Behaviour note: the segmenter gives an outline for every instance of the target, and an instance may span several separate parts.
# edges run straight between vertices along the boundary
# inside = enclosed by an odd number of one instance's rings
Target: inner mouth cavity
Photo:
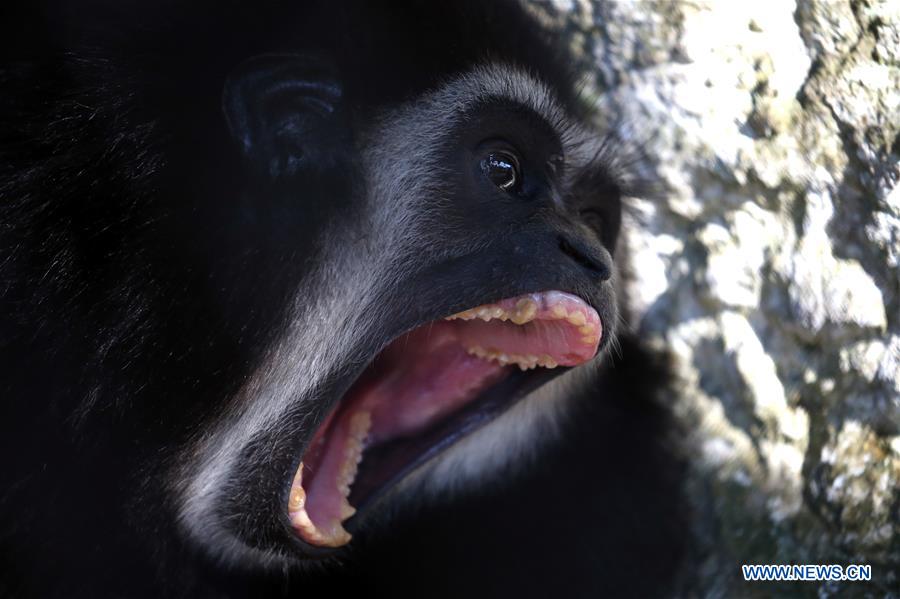
[[[528,294],[473,308],[419,327],[393,341],[375,359],[318,428],[293,479],[287,508],[291,524],[303,540],[315,546],[340,547],[352,538],[342,524],[356,512],[347,500],[365,451],[390,442],[412,438],[471,403],[487,389],[504,380],[516,370],[580,365],[596,355],[603,330],[598,313],[579,297],[557,290]]]

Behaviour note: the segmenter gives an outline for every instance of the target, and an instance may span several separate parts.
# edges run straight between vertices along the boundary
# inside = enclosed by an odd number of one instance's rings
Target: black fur
[[[327,136],[309,148],[291,149],[275,171],[295,174],[307,159],[325,167],[304,179],[304,202],[282,192],[260,198],[234,193],[254,177],[273,175],[268,162],[249,174],[222,115],[222,90],[230,72],[249,57],[267,53],[328,56],[328,73],[353,73],[341,95],[349,119],[364,121],[382,107],[415,97],[489,56],[523,66],[553,86],[572,114],[580,114],[564,54],[511,2],[405,0],[386,2],[93,2],[44,2],[0,9],[0,352],[0,427],[3,455],[0,470],[0,595],[20,597],[281,596],[351,591],[406,596],[645,596],[672,591],[683,548],[683,509],[678,494],[681,464],[669,445],[672,430],[665,410],[665,365],[622,332],[619,351],[607,355],[602,375],[575,405],[562,441],[519,477],[399,519],[388,531],[362,538],[340,567],[269,571],[250,565],[226,567],[183,540],[165,478],[175,460],[245,380],[284,324],[289,297],[312,264],[316,231],[353,209],[343,141]],[[259,484],[279,486],[279,474],[259,463]],[[265,516],[248,511],[244,527]]]

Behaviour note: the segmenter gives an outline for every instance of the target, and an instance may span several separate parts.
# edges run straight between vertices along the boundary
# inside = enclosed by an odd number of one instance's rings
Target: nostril
[[[611,269],[605,260],[593,252],[585,248],[580,247],[564,237],[559,237],[559,247],[561,251],[582,267],[599,277],[601,281],[605,281],[609,279],[611,275]]]

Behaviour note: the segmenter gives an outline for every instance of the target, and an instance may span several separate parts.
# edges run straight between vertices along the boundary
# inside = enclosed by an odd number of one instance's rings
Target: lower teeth
[[[337,488],[341,495],[338,510],[338,517],[317,525],[310,517],[306,509],[307,494],[302,485],[303,463],[299,466],[291,488],[288,506],[289,517],[293,526],[301,532],[301,537],[316,545],[335,547],[346,544],[352,537],[343,527],[342,522],[354,515],[356,511],[347,499],[360,462],[363,454],[365,441],[371,426],[371,414],[367,412],[359,412],[351,417],[350,430],[344,450],[343,461],[336,482]]]

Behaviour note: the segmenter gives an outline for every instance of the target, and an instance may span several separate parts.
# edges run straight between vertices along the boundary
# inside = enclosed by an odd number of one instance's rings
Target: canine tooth
[[[345,500],[343,500],[340,505],[340,517],[342,521],[348,519],[356,513],[356,509]]]
[[[511,318],[511,319],[515,324],[520,325],[533,320],[537,312],[538,307],[536,302],[527,298],[523,298],[516,303],[516,308]]]
[[[306,493],[302,486],[302,476],[304,468],[303,462],[301,462],[294,477],[289,496],[288,511],[293,512],[304,508],[306,497]]]
[[[351,539],[353,537],[342,527],[340,527],[340,536],[336,540],[336,546],[346,545]]]
[[[583,313],[579,311],[575,311],[569,315],[567,320],[572,324],[580,327],[586,324],[586,319]]]
[[[326,531],[326,536],[330,546],[338,546],[343,545],[350,541],[351,536],[341,525],[339,521],[333,521]]]
[[[288,506],[289,512],[294,512],[303,509],[305,504],[306,494],[302,487],[297,486],[291,490]]]

